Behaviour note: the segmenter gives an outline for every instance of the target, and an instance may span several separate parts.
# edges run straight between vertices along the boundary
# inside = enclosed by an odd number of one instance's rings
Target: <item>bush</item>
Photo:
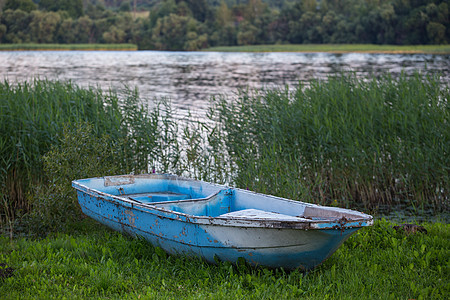
[[[71,181],[76,179],[112,175],[122,173],[121,164],[116,161],[122,145],[113,141],[110,136],[104,135],[98,138],[93,130],[93,126],[88,123],[81,123],[73,127],[65,127],[59,145],[54,145],[48,153],[43,156],[45,174],[49,180],[44,184],[36,186],[29,200],[32,206],[28,220],[33,231],[40,233],[63,229],[65,225],[80,218],[81,211],[76,198],[76,194],[71,186]]]

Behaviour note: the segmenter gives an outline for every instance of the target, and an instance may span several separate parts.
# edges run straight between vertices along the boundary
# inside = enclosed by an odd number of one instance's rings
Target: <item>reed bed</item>
[[[78,207],[70,182],[76,178],[130,173],[167,172],[219,183],[224,183],[260,192],[298,200],[344,207],[377,209],[378,205],[403,203],[440,210],[448,210],[450,183],[450,130],[449,87],[436,76],[403,75],[395,79],[388,76],[361,80],[352,74],[342,74],[323,81],[313,81],[294,89],[243,91],[237,99],[216,99],[206,121],[191,121],[182,126],[177,122],[169,102],[162,100],[147,107],[136,90],[127,89],[120,93],[93,88],[81,88],[70,82],[38,80],[12,85],[6,81],[0,85],[0,217],[1,225],[8,224],[12,235],[15,216],[32,215],[45,233]]]
[[[216,104],[216,119],[221,125],[231,168],[238,173],[233,179],[236,185],[253,190],[300,200],[344,206],[354,206],[359,204],[373,208],[381,203],[393,204],[398,201],[406,201],[413,205],[432,205],[440,208],[448,203],[450,192],[449,176],[450,166],[450,123],[449,88],[447,84],[442,84],[438,76],[402,75],[396,79],[387,75],[380,78],[360,79],[353,75],[347,74],[329,78],[325,81],[313,81],[307,86],[300,85],[293,91],[287,90],[247,91],[242,93],[237,101],[218,100]]]
[[[76,131],[79,136],[73,137],[71,144],[60,151],[67,151],[52,159],[47,159],[49,165],[57,159],[62,157],[58,163],[75,173],[76,165],[67,165],[68,154],[75,153],[72,162],[83,162],[83,156],[95,158],[95,151],[101,154],[101,144],[94,150],[76,142],[84,139],[88,143],[96,143],[103,138],[117,167],[114,172],[147,172],[151,151],[159,133],[156,129],[159,128],[156,119],[161,113],[158,108],[152,111],[141,105],[136,91],[125,90],[120,101],[116,92],[92,88],[83,89],[70,82],[55,82],[43,80],[36,80],[30,83],[26,82],[13,85],[6,81],[0,84],[1,103],[0,108],[0,188],[0,219],[2,223],[8,220],[13,220],[16,215],[22,215],[30,211],[33,189],[40,186],[44,187],[59,180],[70,186],[70,182],[74,178],[53,178],[46,171],[44,157],[50,150],[56,151],[61,144],[68,138],[63,128],[75,129],[86,123],[89,129]],[[77,166],[89,170],[88,166]]]

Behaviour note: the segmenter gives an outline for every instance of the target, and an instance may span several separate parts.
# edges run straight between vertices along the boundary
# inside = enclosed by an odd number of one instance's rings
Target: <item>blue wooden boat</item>
[[[96,220],[116,230],[143,237],[171,254],[179,254],[202,257],[213,264],[217,259],[235,263],[241,257],[251,264],[277,268],[308,270],[315,267],[325,260],[352,234],[362,227],[374,224],[372,216],[352,210],[315,205],[257,193],[245,190],[164,174],[146,174],[116,176],[75,180],[72,184],[77,191],[79,202],[84,213]]]

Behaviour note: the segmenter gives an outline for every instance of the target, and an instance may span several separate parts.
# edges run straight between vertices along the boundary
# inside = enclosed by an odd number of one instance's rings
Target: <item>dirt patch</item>
[[[0,280],[3,279],[8,278],[13,276],[14,270],[12,267],[9,267],[5,264],[4,263],[0,263]]]

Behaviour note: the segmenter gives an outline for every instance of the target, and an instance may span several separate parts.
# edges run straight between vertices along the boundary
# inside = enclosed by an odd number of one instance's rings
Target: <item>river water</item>
[[[450,55],[396,54],[362,54],[358,53],[344,54],[316,53],[241,53],[195,52],[129,51],[19,51],[9,52],[0,52],[0,76],[2,80],[7,79],[11,82],[29,80],[35,77],[46,79],[70,80],[83,87],[98,86],[102,88],[119,90],[125,87],[137,88],[144,102],[165,97],[171,100],[172,106],[182,119],[189,111],[194,115],[203,116],[210,105],[212,96],[223,95],[232,100],[239,88],[254,88],[293,87],[300,81],[304,82],[313,79],[325,79],[330,75],[349,71],[354,72],[359,76],[368,77],[388,73],[397,76],[403,71],[410,75],[416,71],[424,73],[441,73],[443,82],[450,83]]]

